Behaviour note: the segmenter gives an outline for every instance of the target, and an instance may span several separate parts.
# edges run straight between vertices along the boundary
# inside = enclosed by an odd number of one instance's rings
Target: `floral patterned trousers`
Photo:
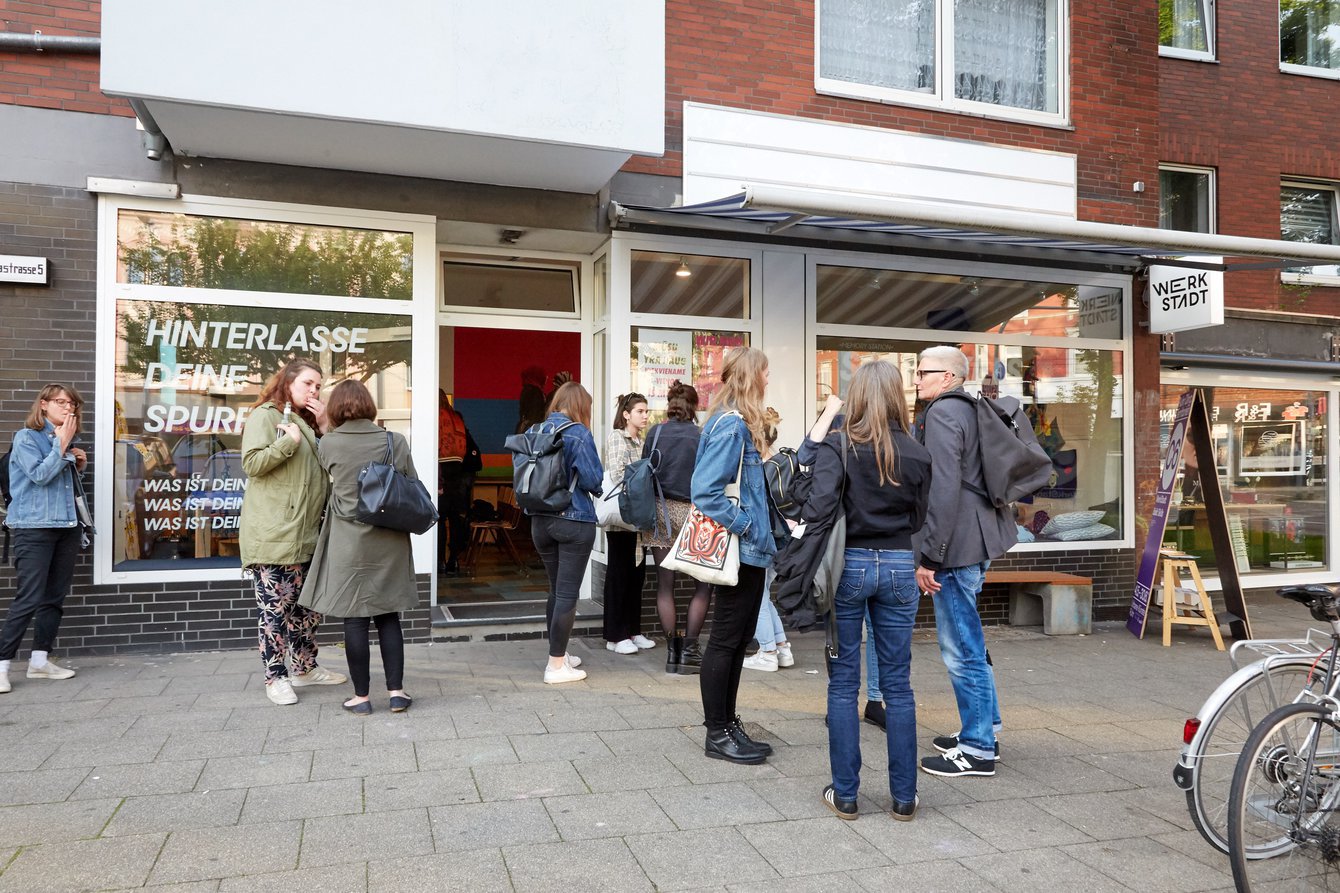
[[[264,664],[267,684],[274,679],[288,676],[285,659],[287,653],[295,675],[303,675],[315,667],[317,660],[316,630],[322,621],[322,615],[305,608],[297,603],[310,564],[293,565],[252,565],[250,569],[258,605],[259,651]]]

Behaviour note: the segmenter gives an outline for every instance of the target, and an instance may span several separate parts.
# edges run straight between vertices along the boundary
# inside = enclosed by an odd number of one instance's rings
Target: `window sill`
[[[1219,62],[1214,53],[1184,49],[1175,47],[1159,46],[1159,57],[1178,59],[1215,64]]]
[[[1322,287],[1340,287],[1340,276],[1326,276],[1281,272],[1280,279],[1282,283],[1293,285],[1304,285]]]
[[[1074,126],[1065,115],[993,106],[985,103],[967,102],[958,100],[946,101],[932,94],[920,94],[881,90],[874,88],[864,88],[860,85],[824,80],[816,81],[815,90],[820,95],[877,103],[885,105],[924,109],[943,113],[1045,127],[1061,130],[1075,130]]]
[[[1340,80],[1340,70],[1326,69],[1281,62],[1279,67],[1280,73],[1323,79]]]

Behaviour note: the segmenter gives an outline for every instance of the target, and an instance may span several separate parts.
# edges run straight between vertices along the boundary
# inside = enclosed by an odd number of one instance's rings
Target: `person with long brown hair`
[[[563,427],[560,434],[564,459],[570,480],[575,483],[569,507],[556,514],[527,513],[531,516],[532,540],[545,566],[550,585],[546,608],[549,648],[549,658],[544,674],[544,683],[555,684],[578,681],[586,677],[586,672],[578,668],[580,660],[567,653],[579,593],[595,538],[597,521],[592,496],[601,494],[603,470],[590,428],[592,397],[577,381],[568,381],[557,388],[549,404],[549,416],[535,427],[550,433]]]
[[[297,704],[294,686],[342,684],[347,677],[318,666],[315,633],[322,617],[297,603],[311,561],[328,492],[328,476],[317,458],[318,437],[327,427],[326,409],[320,398],[322,369],[310,359],[298,358],[284,365],[264,386],[244,425],[241,462],[249,480],[241,509],[239,539],[242,566],[251,579],[257,597],[259,650],[264,667],[267,698],[276,705]]]
[[[33,647],[25,676],[30,679],[69,679],[76,671],[56,664],[49,656],[55,642],[83,536],[77,496],[83,492],[80,480],[88,461],[85,451],[73,445],[80,428],[81,395],[70,385],[53,383],[44,386],[35,398],[24,425],[14,436],[9,459],[9,477],[12,499],[5,523],[13,532],[13,552],[17,587],[0,634],[0,694],[12,690],[7,673],[31,622],[34,626]]]
[[[646,569],[639,553],[639,533],[634,530],[607,529],[606,533],[607,549],[603,594],[604,604],[603,632],[607,649],[620,654],[634,654],[656,646],[642,634],[641,608]],[[613,424],[606,441],[605,468],[616,487],[623,479],[627,465],[641,457],[644,445],[643,435],[647,428],[649,415],[646,397],[638,393],[622,394],[616,401]]]
[[[884,360],[862,363],[850,382],[843,430],[829,434],[817,450],[811,493],[801,511],[801,523],[822,523],[832,516],[840,500],[847,524],[843,572],[834,597],[834,618],[837,631],[837,657],[831,659],[828,695],[828,722],[831,781],[821,794],[826,805],[842,819],[856,819],[861,760],[857,700],[861,674],[860,642],[868,609],[870,646],[877,650],[879,683],[886,704],[886,744],[893,819],[907,821],[915,815],[917,760],[915,703],[910,682],[911,636],[919,601],[911,539],[924,523],[931,478],[930,453],[910,436],[902,380],[897,368]]]
[[[706,725],[705,756],[745,764],[762,763],[772,751],[771,746],[748,737],[735,704],[747,645],[751,641],[765,586],[766,570],[776,552],[761,457],[767,447],[764,397],[769,377],[767,356],[757,348],[736,347],[726,355],[721,375],[721,385],[711,400],[709,418],[703,427],[691,483],[692,504],[701,512],[739,537],[739,572],[736,586],[714,586],[713,625],[701,664],[700,687]],[[726,496],[726,486],[738,478],[740,497],[738,504]]]

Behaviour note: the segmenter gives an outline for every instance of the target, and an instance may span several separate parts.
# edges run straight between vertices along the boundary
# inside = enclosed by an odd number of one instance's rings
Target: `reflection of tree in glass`
[[[1203,0],[1160,0],[1158,16],[1159,20],[1160,45],[1202,52],[1208,51],[1205,19],[1203,15]]]
[[[1335,67],[1337,52],[1340,47],[1340,5],[1333,0],[1280,0],[1280,32],[1281,62],[1327,68]]]
[[[152,219],[145,219],[134,239],[122,239],[119,258],[127,283],[305,294],[411,299],[412,295],[412,234],[174,215],[167,238],[161,236]]]

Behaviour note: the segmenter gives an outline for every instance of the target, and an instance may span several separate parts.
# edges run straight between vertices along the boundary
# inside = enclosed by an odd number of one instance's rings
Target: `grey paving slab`
[[[1175,826],[1152,814],[1125,801],[1120,796],[1100,794],[1078,794],[1033,798],[1029,802],[1092,838],[1100,841],[1162,834],[1175,830]]]
[[[8,771],[18,772],[36,769],[43,765],[45,761],[58,751],[62,745],[56,742],[34,743],[15,742],[4,745],[4,768]]]
[[[385,859],[434,853],[434,843],[427,809],[416,808],[355,815],[319,817],[305,820],[300,864],[301,868],[352,862],[365,862],[377,858]]]
[[[247,794],[246,790],[213,790],[215,791],[152,795],[127,798],[103,832],[104,836],[123,836],[233,825],[237,823]]]
[[[626,836],[632,834],[672,831],[677,828],[658,803],[645,791],[610,792],[546,798],[543,802],[564,840],[570,840]]]
[[[831,893],[838,890],[852,890],[857,889],[855,877],[863,872],[834,872],[820,875],[790,878],[764,879],[754,882],[727,884],[725,888],[728,893]]]
[[[660,753],[677,753],[689,755],[701,755],[703,746],[699,727],[696,741],[682,728],[635,729],[624,731],[606,731],[597,734],[601,739],[614,755],[621,756]]]
[[[169,715],[178,714],[191,709],[197,705],[199,695],[178,693],[174,694],[164,693],[155,695],[115,697],[107,700],[98,713],[98,718],[126,722],[133,722],[144,716]]]
[[[549,731],[534,711],[520,710],[510,710],[505,712],[475,713],[467,714],[454,719],[456,735],[460,738],[472,738],[527,734],[538,734]]]
[[[821,798],[823,787],[830,782],[829,774],[804,777],[776,777],[747,782],[748,786],[772,807],[777,812],[788,819],[810,818],[831,815],[831,812]],[[868,782],[863,785],[862,798],[869,794],[871,786]]]
[[[87,768],[120,764],[144,764],[152,762],[162,753],[162,749],[169,736],[165,733],[138,735],[128,732],[126,736],[110,739],[70,742],[61,746],[43,765],[47,769],[80,767]]]
[[[541,799],[522,801],[513,801],[435,807],[428,809],[437,853],[555,841],[560,840],[557,829]]]
[[[413,743],[408,742],[316,750],[313,755],[311,777],[313,781],[342,777],[363,777],[381,774],[394,774],[412,771],[418,767]]]
[[[785,818],[745,782],[711,783],[652,790],[650,794],[680,830],[689,830],[712,827],[733,826],[757,822],[770,822],[781,821]]]
[[[404,714],[391,714],[387,710],[362,721],[363,743],[369,747],[384,743],[412,743],[454,739],[458,737],[451,715],[445,712],[438,713],[433,711],[434,705],[421,705],[416,696],[413,710]],[[355,718],[347,716],[340,717],[348,724]]]
[[[280,707],[273,706],[261,695],[261,700],[256,702],[253,695],[225,695],[221,696],[201,695],[198,702],[198,707],[213,709],[228,709],[231,713],[223,728],[230,730],[303,727],[318,724],[322,715],[321,704],[308,702]],[[218,698],[207,705],[207,699]]]
[[[626,838],[627,845],[658,890],[696,889],[735,883],[755,882],[778,876],[773,868],[737,829],[726,828],[637,835]]]
[[[1136,785],[1131,781],[1106,771],[1078,757],[1068,756],[1036,759],[1012,759],[1002,760],[1001,767],[1037,780],[1046,787],[1063,794],[1074,793],[1110,792],[1134,789]]]
[[[335,748],[359,747],[364,745],[364,726],[360,723],[338,724],[331,723],[321,724],[269,725],[262,748],[263,753],[276,753],[300,751],[317,751]]]
[[[66,722],[26,719],[23,725],[11,725],[11,733],[19,736],[26,745],[53,743],[60,745],[75,741],[97,741],[121,737],[135,720],[135,716],[126,715],[113,716]]]
[[[536,844],[505,847],[503,853],[513,887],[519,893],[568,889],[588,891],[638,891],[655,889],[623,840],[582,840],[557,844]]]
[[[681,786],[690,784],[689,780],[679,768],[662,754],[648,754],[640,756],[614,756],[572,759],[572,763],[591,791],[601,792]]]
[[[419,770],[425,770],[517,763],[519,758],[509,739],[501,736],[415,742],[415,749]]]
[[[256,729],[238,729],[223,731],[187,731],[172,734],[162,748],[161,755],[162,759],[189,759],[219,757],[231,757],[261,753],[265,743],[266,731]]]
[[[912,822],[894,821],[887,811],[888,803],[883,804],[884,809],[866,812],[850,827],[897,864],[903,865],[980,855],[999,851],[995,847],[935,809],[926,807],[924,800]]]
[[[161,735],[165,741],[169,734],[184,731],[224,730],[232,714],[230,709],[202,710],[193,709],[185,712],[161,714],[142,714],[134,722],[127,734],[136,736]]]
[[[775,766],[764,764],[749,766],[741,765],[705,757],[701,744],[689,752],[672,752],[665,755],[693,784],[705,784],[730,781],[748,781],[765,778],[775,778],[783,776]]]
[[[886,893],[891,890],[915,891],[915,893],[963,893],[968,890],[977,893],[999,893],[999,889],[987,883],[978,875],[958,862],[943,860],[871,869],[849,873],[857,889],[875,893]]]
[[[367,866],[345,864],[250,875],[223,879],[217,889],[222,893],[293,893],[297,891],[311,891],[315,893],[363,893],[369,890]],[[162,888],[154,888],[155,893]]]
[[[285,870],[297,867],[303,823],[294,821],[186,830],[171,834],[150,876],[150,884],[172,883],[213,878],[221,878]]]
[[[499,800],[530,799],[589,792],[586,784],[570,762],[563,761],[547,761],[543,762],[476,766],[472,769],[481,797],[484,801]]]
[[[65,800],[78,788],[90,771],[87,767],[33,770],[21,772],[0,772],[0,803],[11,805],[52,802]]]
[[[137,886],[145,883],[164,842],[165,834],[150,834],[131,838],[52,842],[23,849],[0,877],[0,891],[37,891],[41,890],[90,891],[126,886]]]
[[[406,891],[454,891],[458,893],[511,893],[513,888],[501,851],[497,849],[488,849],[445,854],[403,858],[392,861],[373,861],[368,863],[368,893],[402,893]]]
[[[961,859],[961,864],[1003,893],[1037,893],[1041,891],[1083,890],[1087,893],[1116,893],[1133,889],[1097,871],[1091,866],[1060,850],[1048,848],[1044,849],[1032,849]]]
[[[246,793],[246,799],[238,821],[242,823],[257,823],[283,821],[333,815],[357,814],[364,811],[363,781],[359,777],[251,787]]]
[[[807,777],[831,771],[827,744],[777,746],[774,742],[774,755],[768,759],[769,765],[778,772],[789,777]],[[882,769],[886,762],[884,740],[880,739],[877,747],[871,742],[863,742],[862,748],[866,767],[870,769]]]
[[[313,755],[310,751],[297,753],[261,754],[233,757],[218,757],[209,759],[196,786],[201,789],[240,788],[262,785],[291,783],[309,780]]]
[[[92,799],[43,804],[0,807],[0,840],[11,846],[35,845],[96,836],[107,823],[122,802],[120,798]]]
[[[552,732],[545,734],[509,735],[509,740],[521,762],[561,760],[575,760],[581,758],[614,756],[610,749],[595,731],[579,732]]]
[[[104,699],[104,707],[99,709],[106,709],[106,700],[125,698],[145,698],[160,695],[164,692],[170,680],[165,678],[138,679],[134,678],[119,678],[108,673],[106,667],[100,667],[96,677],[86,679],[86,686],[82,694],[87,699]]]
[[[1137,890],[1153,893],[1184,893],[1231,888],[1234,882],[1227,861],[1222,862],[1219,870],[1201,865],[1191,872],[1178,858],[1178,852],[1148,837],[1062,847],[1062,852],[1103,874]]]
[[[220,888],[221,881],[217,879],[207,880],[177,884],[155,885],[152,889],[157,893],[216,893]],[[111,893],[129,893],[132,889],[141,893],[144,888],[138,887],[115,891]]]
[[[1090,842],[1093,838],[1027,801],[993,801],[940,807],[941,813],[966,828],[996,848],[1004,851],[1059,846],[1067,844]]]
[[[702,710],[700,701],[657,702],[623,706],[614,708],[630,728],[638,729],[657,728],[671,728],[700,725],[702,721]]]
[[[370,812],[398,809],[480,802],[480,795],[473,776],[468,768],[455,768],[395,774],[383,774],[368,776],[363,781],[365,811]]]
[[[822,722],[809,718],[804,719],[771,721],[768,725],[769,732],[784,743],[791,745],[821,745],[826,747],[828,743],[827,727]]]
[[[853,823],[832,816],[828,817],[742,826],[738,830],[780,875],[788,877],[844,870],[856,870],[889,864],[890,858],[857,833],[852,827]],[[804,847],[797,847],[796,840],[807,841]]]
[[[242,691],[247,686],[252,674],[234,673],[212,673],[214,674],[184,675],[174,675],[165,690],[168,695]]]

